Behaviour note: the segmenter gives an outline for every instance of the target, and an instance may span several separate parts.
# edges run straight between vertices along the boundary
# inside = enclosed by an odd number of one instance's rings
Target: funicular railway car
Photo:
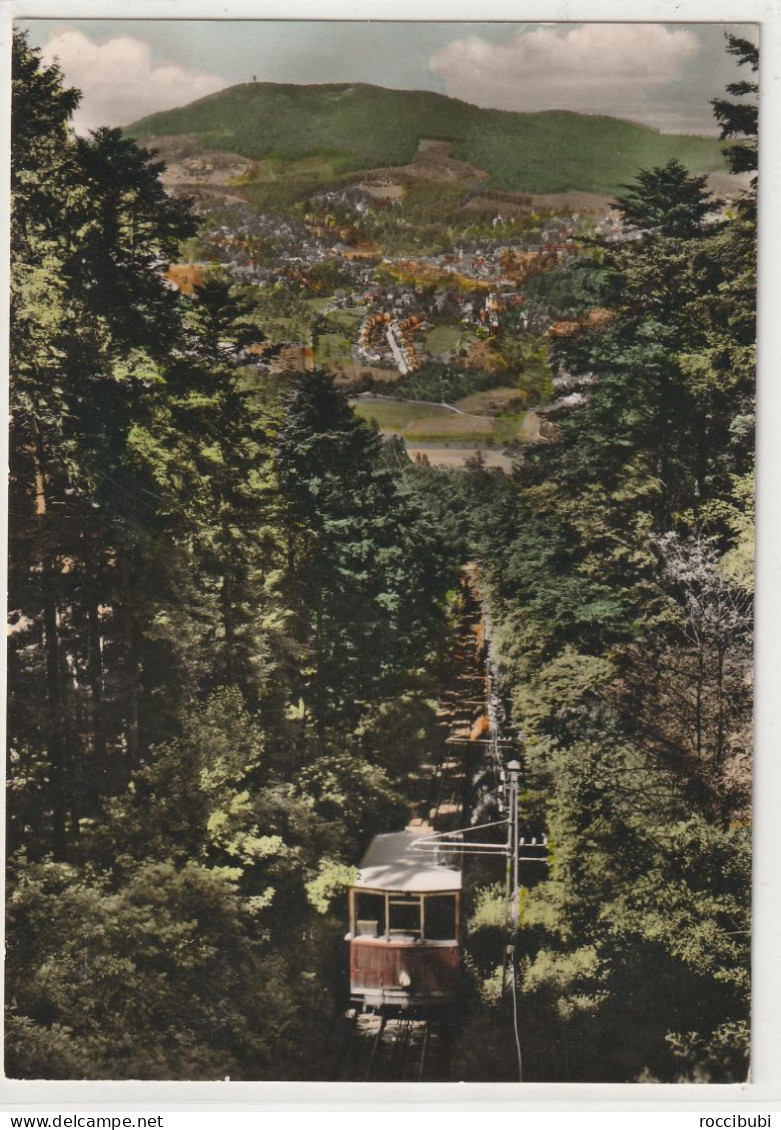
[[[359,877],[349,893],[350,928],[349,932],[351,999],[367,1008],[397,1007],[424,1008],[451,1003],[458,994],[460,957],[459,942],[462,876],[453,849],[427,850],[419,846],[421,831],[408,830],[375,836],[359,866]]]

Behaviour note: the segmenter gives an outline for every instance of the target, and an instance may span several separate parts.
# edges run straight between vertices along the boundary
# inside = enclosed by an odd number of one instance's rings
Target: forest
[[[26,1079],[332,1079],[345,1007],[344,887],[372,834],[404,826],[419,764],[431,740],[457,612],[459,569],[477,561],[502,692],[521,740],[521,820],[546,827],[550,849],[548,879],[522,888],[519,978],[528,1079],[570,1082],[742,1082],[748,1073],[750,936],[756,183],[727,211],[679,161],[639,171],[618,202],[632,239],[585,239],[576,262],[536,279],[527,299],[566,315],[598,304],[610,318],[550,343],[549,365],[589,393],[552,411],[553,439],[523,449],[510,476],[481,464],[453,473],[417,463],[356,414],[326,373],[262,373],[245,351],[263,338],[251,297],[216,270],[188,297],[165,283],[165,269],[197,228],[188,206],[165,195],[154,158],[114,128],[76,137],[68,125],[80,97],[18,32],[14,40],[13,112],[7,835],[6,1075]],[[474,892],[469,926],[468,993],[452,1066],[455,1080],[514,1080],[496,953],[509,916],[501,891],[487,882]],[[756,170],[756,47],[730,36],[726,48],[744,70],[713,107],[733,173]]]

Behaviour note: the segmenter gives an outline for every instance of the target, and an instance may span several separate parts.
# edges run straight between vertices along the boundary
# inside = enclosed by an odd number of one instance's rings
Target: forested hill
[[[487,172],[493,188],[540,193],[574,190],[613,194],[641,167],[656,166],[676,157],[696,173],[727,171],[718,139],[660,133],[649,128],[618,119],[559,111],[524,113],[484,109],[433,92],[393,90],[367,85],[288,85],[259,83],[238,85],[178,109],[151,115],[124,131],[135,139],[191,133],[206,148],[230,150],[258,160],[274,155],[294,160],[311,154],[330,158],[335,172],[401,165],[411,161],[422,138],[453,142],[451,156]]]

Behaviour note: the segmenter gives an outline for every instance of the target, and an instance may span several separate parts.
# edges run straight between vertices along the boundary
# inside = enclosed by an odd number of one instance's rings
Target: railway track
[[[343,1082],[422,1082],[443,1081],[443,1036],[435,1021],[428,1019],[369,1013],[355,1016],[343,1072]]]
[[[481,740],[487,723],[487,699],[489,691],[485,659],[483,614],[473,572],[465,570],[461,582],[461,609],[449,668],[440,691],[438,717],[438,733],[430,764],[420,767],[427,772],[424,788],[410,826],[419,825],[441,831],[459,827],[472,812],[476,798],[473,782],[476,764],[483,759],[484,747]]]
[[[476,568],[465,568],[461,581],[461,605],[449,666],[440,688],[437,734],[426,763],[421,765],[419,800],[407,828],[420,830],[420,835],[448,831],[497,818],[500,788],[497,744],[489,739],[502,727],[501,707],[498,703],[488,649],[487,626],[480,598]],[[452,1045],[460,1026],[457,1012],[438,1012],[425,1017],[400,1011],[364,1012],[351,1011],[342,1054],[341,1080],[347,1082],[445,1082],[451,1078]]]

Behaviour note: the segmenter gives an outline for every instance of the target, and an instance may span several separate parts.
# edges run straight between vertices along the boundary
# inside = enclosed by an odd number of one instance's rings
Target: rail
[[[366,1014],[354,1016],[342,1079],[346,1082],[420,1082],[441,1080],[440,1065],[434,1062],[441,1043],[441,1034],[436,1023],[428,1019],[398,1015],[394,1017],[383,1014]]]

